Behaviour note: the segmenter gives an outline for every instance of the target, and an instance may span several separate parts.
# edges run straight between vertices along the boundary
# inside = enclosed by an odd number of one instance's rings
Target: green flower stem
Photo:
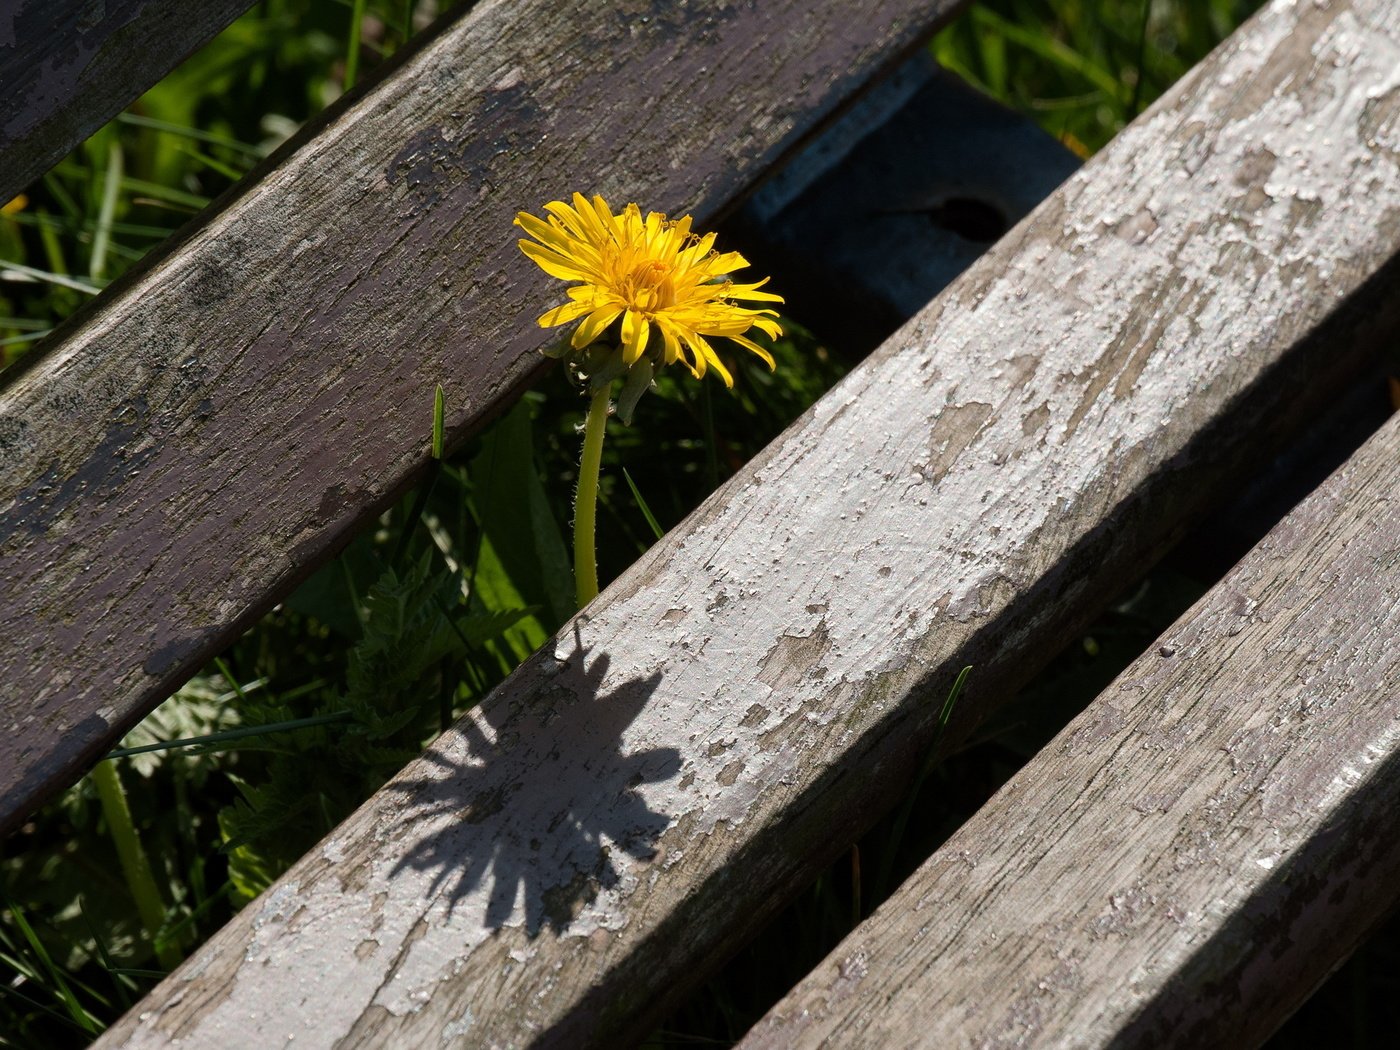
[[[597,595],[599,590],[596,563],[595,520],[601,455],[609,406],[611,383],[593,396],[587,416],[575,507],[574,536],[574,554],[577,602],[581,609]]]
[[[165,919],[165,909],[132,819],[127,800],[114,764],[103,760],[92,770],[91,777],[96,787],[127,885],[134,899],[143,924],[156,946],[157,957],[164,968],[173,969],[182,959],[174,945],[160,942],[158,936]]]

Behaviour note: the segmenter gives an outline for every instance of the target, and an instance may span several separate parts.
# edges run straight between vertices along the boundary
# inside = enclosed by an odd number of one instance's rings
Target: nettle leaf
[[[360,712],[364,716],[346,730],[348,736],[358,736],[377,741],[392,740],[401,735],[403,730],[414,722],[420,713],[420,706],[412,706],[387,717],[379,716],[371,707]]]
[[[252,843],[266,844],[282,834],[289,823],[316,806],[315,792],[303,781],[299,780],[288,766],[275,767],[271,780],[255,787],[237,778],[232,778],[241,795],[220,814],[220,827],[226,851]]]
[[[360,638],[347,654],[344,690],[323,692],[313,713],[349,712],[348,721],[287,732],[262,768],[257,786],[238,781],[240,796],[220,813],[219,825],[229,859],[230,876],[240,900],[262,888],[417,753],[437,727],[442,662],[464,654],[466,633],[456,630],[449,618],[457,612],[460,600],[456,576],[435,562],[432,548],[406,570],[382,569],[364,593]],[[289,712],[266,703],[245,720],[245,724],[292,719],[309,712]]]
[[[437,706],[424,700],[435,693],[433,678],[445,659],[464,653],[463,638],[448,619],[457,599],[455,574],[433,571],[433,550],[429,550],[403,577],[388,568],[367,593],[364,637],[350,652],[344,701],[354,718],[338,745],[343,761],[366,764],[378,777],[385,778],[419,749],[436,725]],[[381,770],[389,755],[397,765]],[[374,756],[366,751],[371,742],[377,747]]]

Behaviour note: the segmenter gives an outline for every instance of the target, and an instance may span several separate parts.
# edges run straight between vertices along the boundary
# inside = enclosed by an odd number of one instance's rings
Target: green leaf
[[[654,375],[654,369],[649,359],[643,356],[631,368],[628,372],[617,402],[618,416],[625,425],[630,425],[634,411],[641,397],[651,388]]]
[[[444,392],[441,384],[437,384],[435,389],[433,414],[431,450],[432,459],[440,461],[443,457],[444,441],[444,419],[445,411]]]
[[[468,616],[458,621],[458,626],[466,640],[476,646],[482,646],[501,637],[514,626],[532,617],[538,607],[531,606],[517,609],[510,609]]]
[[[531,652],[573,613],[572,571],[563,536],[551,510],[535,464],[530,406],[522,401],[483,436],[481,453],[470,463],[469,474],[476,488],[473,502],[485,535],[480,562],[471,572],[486,611],[512,610],[537,605],[545,612],[532,631],[524,620],[517,629],[517,637],[529,636]]]
[[[514,612],[530,607],[513,581],[488,534],[481,536],[477,561],[472,573],[472,590],[474,607],[478,605],[488,614],[505,610]],[[508,628],[499,632],[496,639],[505,645],[503,650],[491,643],[487,647],[496,652],[503,673],[507,673],[544,643],[550,635],[536,615],[532,613],[520,617]]]

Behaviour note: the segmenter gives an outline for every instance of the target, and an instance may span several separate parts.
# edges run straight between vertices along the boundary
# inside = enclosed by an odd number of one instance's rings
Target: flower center
[[[662,261],[653,259],[642,263],[634,269],[630,276],[631,293],[630,298],[635,308],[642,310],[653,310],[666,309],[675,303],[675,293],[672,281],[672,268]]]

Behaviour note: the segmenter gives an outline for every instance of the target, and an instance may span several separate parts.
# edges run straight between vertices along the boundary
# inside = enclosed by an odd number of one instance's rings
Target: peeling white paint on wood
[[[109,1045],[268,1045],[295,1034],[297,1046],[431,1046],[471,1012],[470,1042],[497,1046],[606,1044],[645,1023],[896,791],[959,664],[979,660],[959,717],[973,717],[1021,679],[1060,634],[1146,559],[1248,449],[1263,443],[1300,391],[1362,356],[1400,315],[1365,282],[1400,252],[1400,153],[1391,142],[1400,111],[1400,14],[1378,0],[1328,5],[1274,3],[661,544],[485,703],[334,833],[335,849],[314,851],[107,1036]]]
[[[1396,417],[1126,671],[761,1022],[740,1045],[745,1049],[817,1047],[1257,1046],[1390,910],[1400,894],[1400,847],[1393,828],[1400,787],[1400,419]]]

